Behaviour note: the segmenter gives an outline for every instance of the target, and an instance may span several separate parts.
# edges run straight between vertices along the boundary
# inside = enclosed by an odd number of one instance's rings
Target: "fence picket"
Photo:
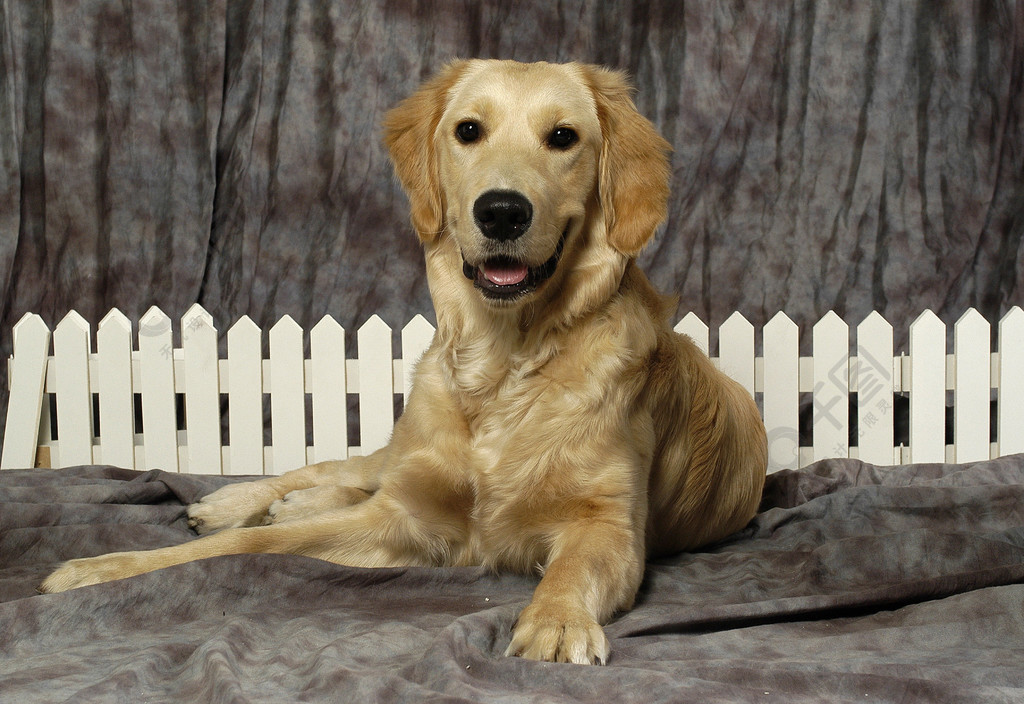
[[[785,313],[779,312],[763,328],[764,387],[763,394],[764,421],[768,432],[769,473],[785,468],[796,469],[799,463],[799,328]]]
[[[743,386],[752,397],[754,393],[755,366],[754,361],[754,326],[738,312],[734,312],[719,328],[719,351],[720,367],[725,373]]]
[[[217,344],[217,332],[211,315],[197,303],[188,310],[181,320],[181,332],[184,357],[185,412],[187,447],[187,471],[194,473],[222,474],[219,367]]]
[[[814,327],[812,333],[813,358],[812,425],[813,460],[831,457],[847,457],[849,452],[849,326],[833,311],[829,311]]]
[[[273,473],[280,474],[307,464],[305,448],[305,412],[302,331],[298,324],[286,314],[271,329],[269,335],[270,355],[272,443]]]
[[[265,473],[265,456],[263,448],[263,382],[262,359],[262,330],[247,316],[243,316],[227,332],[228,364],[228,376],[227,380],[229,421],[229,446],[226,473],[237,475]]]
[[[999,361],[999,382],[997,408],[997,444],[999,456],[1024,452],[1024,405],[1021,401],[1024,397],[1024,310],[1014,305],[1000,321],[998,331]]]
[[[394,390],[391,339],[391,330],[378,315],[372,315],[357,332],[357,343],[359,363],[359,407],[360,451],[362,455],[367,455],[386,445],[390,438],[394,422]]]
[[[326,314],[310,332],[313,432],[313,463],[333,459],[345,459],[348,455],[347,388],[345,350],[345,331],[333,317]]]
[[[174,353],[170,318],[154,305],[140,318],[139,343],[144,448],[143,465],[146,469],[163,469],[167,471],[178,471],[177,417],[174,383]]]
[[[674,331],[679,334],[687,335],[694,343],[705,355],[709,355],[710,346],[709,339],[709,328],[696,314],[691,311],[680,321],[674,326]]]
[[[97,385],[99,409],[99,462],[127,468],[135,468],[134,413],[134,400],[132,388],[132,325],[127,316],[115,307],[99,323],[96,335],[97,341]]]
[[[909,437],[911,462],[945,462],[945,343],[945,326],[931,310],[926,310],[910,326],[911,389],[910,398],[910,418]]]
[[[990,459],[990,417],[989,412],[991,385],[990,325],[975,308],[969,308],[954,326],[954,429],[953,462],[969,462]]]
[[[37,441],[42,415],[48,350],[50,343],[50,331],[41,317],[35,314],[27,313],[12,327],[14,354],[9,366],[9,403],[0,458],[0,469],[28,468],[35,466]]]
[[[65,467],[92,463],[92,437],[93,433],[92,402],[89,380],[88,362],[90,347],[90,325],[76,311],[71,311],[59,323],[53,333],[55,372],[60,386],[56,401],[57,419],[60,430],[59,467]]]
[[[416,365],[423,354],[431,344],[435,330],[431,324],[421,315],[417,315],[402,329],[402,366],[403,372],[402,376],[403,382],[402,392],[407,403],[412,387],[412,381]]]
[[[857,328],[857,361],[856,370],[858,433],[858,458],[871,464],[888,465],[894,463],[894,405],[893,328],[879,313],[873,312],[863,320]]]

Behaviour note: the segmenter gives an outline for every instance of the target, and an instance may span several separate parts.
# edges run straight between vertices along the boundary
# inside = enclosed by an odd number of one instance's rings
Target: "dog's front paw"
[[[138,561],[134,553],[113,553],[96,557],[71,560],[62,565],[47,577],[37,590],[43,593],[55,593],[129,577],[140,573]]]
[[[199,502],[188,506],[189,526],[201,534],[208,533],[222,529],[260,525],[266,516],[270,506],[281,497],[278,490],[266,480],[227,485],[202,498]]]
[[[601,626],[584,609],[541,603],[532,603],[522,611],[513,632],[511,641],[505,655],[552,662],[569,662],[579,664],[605,664],[610,651],[610,646]]]

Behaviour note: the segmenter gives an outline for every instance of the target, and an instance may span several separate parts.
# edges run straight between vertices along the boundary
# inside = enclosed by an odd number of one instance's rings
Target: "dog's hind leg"
[[[352,566],[373,567],[438,564],[450,564],[463,561],[466,538],[464,528],[457,522],[444,523],[415,516],[396,498],[378,493],[368,500],[355,506],[305,519],[270,525],[227,529],[180,545],[148,551],[115,553],[65,562],[40,585],[40,592],[49,593],[125,578],[187,562],[216,556],[249,553],[298,554]]]

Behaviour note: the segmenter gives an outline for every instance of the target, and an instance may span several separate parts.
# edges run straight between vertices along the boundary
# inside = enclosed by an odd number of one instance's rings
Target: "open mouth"
[[[463,269],[464,275],[473,282],[486,298],[506,302],[514,300],[535,290],[554,274],[562,254],[568,231],[567,227],[558,242],[555,252],[549,259],[539,266],[530,266],[513,258],[502,256],[488,258],[481,264],[474,267],[464,260]]]

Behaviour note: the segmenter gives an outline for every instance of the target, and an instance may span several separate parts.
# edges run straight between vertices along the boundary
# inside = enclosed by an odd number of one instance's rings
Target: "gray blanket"
[[[606,668],[543,664],[502,657],[516,613],[528,601],[536,579],[472,569],[355,569],[295,556],[253,555],[221,557],[58,595],[36,596],[34,587],[59,560],[115,550],[149,548],[191,540],[182,507],[230,479],[90,466],[58,471],[8,471],[0,476],[0,701],[72,701],[281,702],[292,701],[609,702],[746,701],[769,702],[995,702],[1024,700],[1024,455],[970,465],[917,465],[883,469],[852,461],[830,461],[770,476],[761,511],[746,530],[717,546],[651,563],[636,608],[606,627],[614,651]]]

